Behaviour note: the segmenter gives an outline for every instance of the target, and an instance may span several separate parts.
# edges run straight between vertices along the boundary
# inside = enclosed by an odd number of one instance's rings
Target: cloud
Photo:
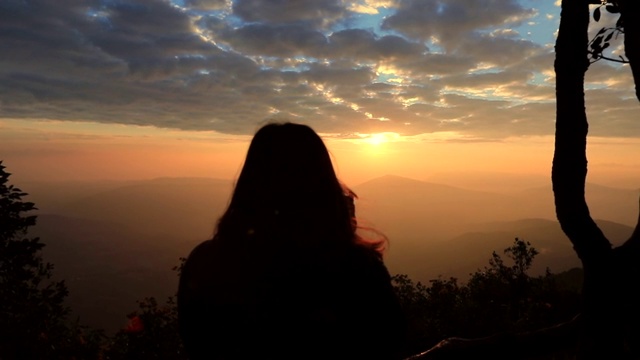
[[[261,24],[250,24],[232,30],[228,30],[220,33],[222,39],[235,49],[248,55],[255,55],[277,57],[291,57],[302,55],[317,56],[327,45],[327,40],[323,33],[319,32],[304,24],[296,23],[292,24],[275,25]]]
[[[201,10],[209,10],[207,11],[216,10],[223,10],[231,8],[231,0],[185,0],[183,4],[187,7],[196,9]]]
[[[512,26],[520,23],[533,16],[536,12],[531,9],[526,9],[513,0],[479,0],[475,1],[457,0],[436,0],[432,1],[414,0],[405,0],[399,2],[397,10],[394,14],[385,19],[382,24],[383,28],[398,31],[410,37],[426,40],[433,39],[450,51],[458,47],[458,42],[468,34],[475,31],[496,26]]]
[[[310,23],[322,27],[326,26],[344,17],[348,12],[346,2],[339,0],[298,0],[294,1],[284,0],[236,0],[233,4],[233,13],[244,21],[251,22],[257,22],[274,24],[285,23],[300,23],[298,22]]]
[[[423,43],[415,42],[411,42],[401,37],[393,35],[389,35],[377,37],[373,32],[361,29],[349,29],[333,33],[329,38],[330,42],[327,56],[331,58],[349,58],[364,61],[393,61],[410,58],[415,59],[424,55],[429,50]]]
[[[491,73],[479,73],[448,76],[438,81],[439,82],[445,84],[447,88],[465,90],[471,92],[492,91],[502,86],[507,86],[511,84],[523,84],[530,80],[533,74],[525,72],[513,72],[501,71],[503,72]]]
[[[481,0],[476,2],[457,0],[412,1],[266,0],[188,0],[174,4],[167,0],[104,1],[100,0],[16,1],[0,1],[0,118],[46,119],[144,125],[185,130],[211,130],[231,134],[250,134],[267,119],[283,119],[307,123],[323,133],[347,134],[389,131],[407,135],[450,130],[471,138],[554,134],[553,48],[523,38],[515,27],[539,13],[514,1]],[[640,136],[634,115],[633,86],[628,68],[597,63],[587,72],[589,109],[593,132],[603,136],[615,135]],[[606,124],[617,124],[619,131]]]
[[[472,57],[476,63],[483,63],[501,67],[506,67],[526,61],[533,56],[537,55],[544,51],[542,47],[528,40],[516,39],[509,37],[503,37],[488,35],[473,34],[466,38],[461,40],[459,52],[464,55]]]

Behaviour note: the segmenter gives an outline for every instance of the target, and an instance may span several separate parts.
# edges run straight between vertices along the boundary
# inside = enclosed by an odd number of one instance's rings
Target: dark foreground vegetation
[[[478,347],[483,341],[487,345],[500,342],[502,347],[516,341],[507,337],[520,335],[569,321],[576,316],[579,305],[579,289],[582,277],[581,269],[576,269],[556,275],[547,270],[545,275],[533,277],[527,273],[538,252],[526,242],[516,238],[512,246],[504,250],[505,259],[494,251],[487,266],[473,273],[466,284],[459,284],[456,278],[431,280],[429,286],[419,283],[415,284],[405,275],[394,275],[395,287],[409,319],[409,334],[408,355],[416,354],[431,348],[444,339],[453,338],[449,343],[460,343],[455,347],[460,347],[464,343],[473,344],[468,339],[484,339],[475,343]],[[539,349],[523,348],[512,354],[510,358],[524,358],[545,346],[551,360],[557,354],[558,346],[552,348],[540,342]],[[567,342],[559,348],[572,348],[572,339],[566,338]],[[494,336],[493,341],[487,341],[487,336]]]
[[[26,194],[9,183],[9,175],[0,161],[0,304],[0,359],[186,359],[178,334],[176,305],[174,296],[162,301],[150,297],[139,301],[139,308],[129,314],[130,324],[112,336],[107,336],[103,331],[82,326],[82,319],[72,319],[65,301],[68,291],[64,281],[53,281],[54,266],[44,261],[40,253],[45,244],[38,238],[29,237],[28,229],[36,224],[36,216],[28,214],[36,209],[35,204],[21,200]],[[432,280],[429,284],[415,283],[406,275],[393,276],[394,286],[409,320],[409,338],[405,352],[407,357],[428,350],[444,338],[481,338],[491,336],[509,337],[570,320],[577,314],[581,272],[576,270],[557,275],[548,272],[544,276],[533,277],[527,274],[538,252],[525,241],[517,239],[503,254],[488,254],[488,265],[472,274],[468,282],[462,285],[456,278]],[[533,349],[522,348],[512,358],[527,358]],[[570,349],[573,345],[568,337],[563,346]],[[558,358],[556,353],[545,358]]]

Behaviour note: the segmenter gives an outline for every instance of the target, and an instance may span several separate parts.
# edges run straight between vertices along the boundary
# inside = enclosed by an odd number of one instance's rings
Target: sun
[[[389,141],[388,136],[384,133],[374,133],[365,139],[366,142],[374,146],[379,146]]]
[[[388,143],[399,141],[401,138],[400,134],[393,132],[379,132],[381,133],[360,134],[361,140],[362,142],[366,143],[375,147],[379,147]]]

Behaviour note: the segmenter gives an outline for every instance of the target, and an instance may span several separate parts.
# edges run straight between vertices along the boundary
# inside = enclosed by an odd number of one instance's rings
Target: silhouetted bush
[[[459,284],[456,278],[431,280],[429,287],[421,283],[415,283],[406,275],[397,275],[392,278],[393,283],[409,322],[409,347],[415,351],[423,350],[448,337],[476,338],[506,332],[519,332],[537,329],[571,319],[578,311],[579,294],[576,290],[561,286],[556,280],[556,276],[547,271],[545,275],[536,277],[529,276],[527,272],[538,252],[528,243],[516,238],[512,246],[504,250],[508,260],[506,261],[494,251],[488,266],[473,273],[466,285]]]
[[[183,349],[181,340],[178,331],[177,308],[173,295],[163,305],[159,304],[155,298],[150,297],[138,302],[140,308],[127,316],[130,320],[126,328],[119,331],[112,339],[106,352],[107,359],[187,359]]]
[[[139,301],[139,309],[129,314],[130,324],[108,339],[102,331],[90,329],[68,319],[69,309],[63,304],[68,292],[64,281],[54,281],[52,277],[53,265],[43,261],[40,252],[45,245],[37,238],[29,238],[26,231],[36,223],[36,216],[25,214],[36,209],[34,204],[21,199],[28,194],[8,184],[9,175],[0,161],[0,359],[186,359],[179,334],[175,297],[171,297],[162,305],[152,296]],[[580,270],[572,270],[559,275],[549,273],[534,278],[527,273],[538,252],[528,243],[516,238],[512,246],[504,250],[506,261],[494,251],[489,261],[489,265],[473,273],[466,284],[460,284],[456,278],[431,280],[428,286],[414,282],[406,275],[396,275],[391,279],[408,319],[409,344],[407,354],[416,353],[430,347],[441,340],[452,336],[474,338],[505,332],[517,332],[537,329],[571,319],[578,311]],[[179,275],[184,259],[174,269]]]
[[[36,237],[32,238],[28,237],[28,229],[36,224],[36,216],[27,214],[36,209],[34,203],[21,200],[27,194],[8,183],[10,175],[0,161],[0,359],[46,359],[69,358],[84,359],[97,358],[100,348],[102,333],[87,328],[68,320],[69,309],[63,304],[68,292],[65,281],[53,281],[53,265],[44,261],[41,255],[41,251],[45,245]]]

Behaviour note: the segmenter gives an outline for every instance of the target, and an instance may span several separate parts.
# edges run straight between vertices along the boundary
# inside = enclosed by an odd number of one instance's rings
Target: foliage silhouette
[[[588,55],[590,63],[593,63],[601,59],[614,62],[623,63],[629,63],[629,60],[622,55],[617,58],[613,58],[603,54],[604,50],[610,47],[612,41],[616,40],[625,33],[625,30],[623,18],[620,14],[620,8],[616,1],[606,1],[604,2],[596,2],[600,5],[595,8],[592,14],[594,21],[599,22],[603,7],[609,14],[618,14],[618,19],[614,27],[603,27],[598,32],[588,43]]]
[[[37,238],[29,238],[27,232],[36,223],[36,216],[27,214],[36,209],[34,204],[21,199],[28,194],[8,184],[9,175],[0,161],[0,223],[2,246],[0,250],[0,294],[3,306],[0,310],[1,320],[0,357],[15,359],[73,358],[78,359],[186,359],[178,331],[175,297],[171,297],[162,305],[152,296],[139,301],[139,309],[129,314],[130,324],[109,340],[102,333],[68,320],[69,309],[63,305],[68,292],[64,282],[52,280],[53,265],[45,262],[40,254],[44,244]],[[394,287],[410,320],[409,329],[411,341],[405,352],[407,356],[428,348],[442,338],[455,336],[480,337],[498,333],[510,333],[529,330],[569,319],[577,307],[577,292],[564,289],[550,272],[538,277],[529,277],[528,272],[538,252],[530,244],[516,238],[512,246],[504,250],[504,256],[493,253],[487,266],[474,273],[466,284],[460,284],[455,278],[432,280],[428,286],[414,282],[406,275],[394,275]],[[185,259],[181,259],[181,263],[173,269],[179,274]]]
[[[139,310],[133,312],[128,315],[130,321],[128,326],[114,335],[105,353],[107,359],[159,359],[174,360],[187,359],[178,331],[177,310],[175,299],[172,295],[164,304],[159,304],[155,297],[148,297],[138,302]]]
[[[175,295],[168,298],[164,304],[159,304],[155,297],[148,297],[138,302],[139,309],[127,315],[130,321],[127,327],[119,331],[111,340],[105,352],[107,359],[161,359],[174,360],[187,359],[179,333],[176,299]],[[172,269],[179,275],[186,259],[180,257],[180,263]]]
[[[409,320],[409,331],[410,340],[404,352],[406,357],[430,347],[443,338],[454,337],[478,338],[500,333],[511,333],[528,331],[571,319],[578,312],[579,294],[576,289],[565,286],[549,271],[543,276],[533,277],[527,274],[538,252],[528,243],[516,238],[513,245],[504,250],[505,259],[494,251],[489,261],[489,265],[472,274],[467,284],[460,284],[456,278],[431,280],[428,286],[421,283],[415,283],[406,275],[400,274],[393,276],[394,289]],[[163,304],[159,304],[155,298],[146,298],[139,302],[140,309],[128,315],[131,321],[129,326],[116,334],[106,348],[106,359],[129,359],[138,358],[161,359],[186,359],[176,328],[177,316],[175,298],[171,297]],[[173,269],[179,271],[180,265]]]
[[[28,229],[36,224],[36,216],[27,214],[37,209],[35,205],[22,199],[27,194],[9,183],[10,173],[5,171],[5,167],[0,160],[0,355],[1,359],[27,359],[78,358],[95,358],[99,351],[101,333],[83,327],[77,322],[68,323],[69,309],[63,304],[68,292],[65,282],[53,280],[53,265],[43,260],[41,251],[45,245],[36,237],[32,238],[28,237]]]
[[[417,353],[434,345],[444,338],[455,337],[478,338],[501,333],[518,333],[532,330],[569,320],[576,315],[579,302],[579,293],[562,286],[549,271],[543,276],[533,277],[527,274],[538,251],[528,243],[516,238],[513,245],[504,250],[507,260],[493,252],[489,265],[473,273],[467,284],[460,284],[455,278],[431,280],[430,286],[412,282],[406,274],[393,276],[394,286],[410,322],[409,327],[409,352]]]

